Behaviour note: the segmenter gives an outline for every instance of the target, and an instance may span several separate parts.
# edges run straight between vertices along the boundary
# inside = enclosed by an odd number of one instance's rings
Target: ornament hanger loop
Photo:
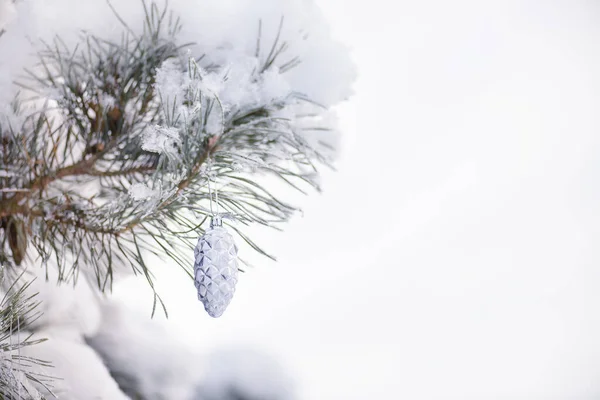
[[[220,214],[219,211],[218,190],[216,182],[216,173],[214,179],[214,185],[216,209],[216,214],[213,210],[213,197],[211,189],[211,179],[213,179],[213,175],[212,168],[213,161],[209,156],[208,163],[209,168],[208,173],[208,187],[209,193],[210,209],[211,215],[213,219]]]

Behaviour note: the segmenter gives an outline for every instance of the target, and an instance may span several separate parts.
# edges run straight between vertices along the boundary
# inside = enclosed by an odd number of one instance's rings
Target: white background
[[[354,97],[339,109],[344,136],[338,171],[324,173],[324,194],[301,198],[305,217],[293,220],[284,232],[263,232],[260,241],[280,258],[277,264],[264,261],[242,276],[234,301],[223,317],[215,321],[205,314],[185,278],[173,278],[165,290],[171,316],[169,326],[184,340],[205,351],[218,346],[258,347],[276,356],[295,379],[301,399],[600,399],[600,148],[600,4],[594,1],[366,1],[320,0],[320,4],[330,20],[335,36],[352,47],[359,74]]]

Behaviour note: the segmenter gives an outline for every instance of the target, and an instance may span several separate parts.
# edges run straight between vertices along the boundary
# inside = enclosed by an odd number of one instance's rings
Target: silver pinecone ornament
[[[218,215],[212,218],[209,229],[199,239],[195,249],[195,262],[194,269],[195,285],[198,291],[198,298],[204,305],[206,311],[212,317],[220,317],[231,301],[235,291],[238,273],[237,249],[232,236],[222,225],[222,218]]]

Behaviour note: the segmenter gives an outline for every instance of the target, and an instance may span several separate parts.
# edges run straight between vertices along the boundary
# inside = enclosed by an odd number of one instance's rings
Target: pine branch
[[[258,183],[254,176],[271,175],[301,192],[307,187],[318,188],[316,163],[328,165],[328,159],[306,141],[295,120],[305,118],[294,109],[319,108],[299,93],[272,94],[233,103],[226,98],[226,86],[232,84],[246,86],[249,92],[259,92],[263,81],[274,78],[297,63],[297,59],[278,61],[288,48],[282,36],[283,17],[269,53],[247,74],[230,74],[230,67],[215,64],[208,55],[182,62],[185,46],[177,45],[178,19],[167,19],[167,10],[145,5],[144,33],[139,36],[121,20],[127,32],[121,42],[113,42],[88,34],[82,35],[82,46],[71,50],[58,38],[42,47],[38,68],[28,72],[28,79],[19,83],[25,92],[34,94],[28,99],[19,96],[13,104],[14,112],[24,121],[17,127],[0,120],[0,144],[3,150],[0,162],[0,259],[15,266],[27,261],[45,264],[53,258],[59,269],[59,280],[72,279],[82,267],[86,274],[94,275],[100,289],[110,288],[115,268],[126,266],[145,277],[153,288],[153,278],[143,258],[146,252],[170,258],[191,274],[191,265],[186,261],[194,239],[204,231],[198,222],[212,214],[207,204],[218,200],[208,189],[208,183],[214,174],[222,185],[219,191],[218,206],[244,225],[256,223],[275,228],[298,210]],[[246,242],[260,254],[271,256],[239,229],[234,228]],[[259,26],[256,55],[260,58],[261,30]],[[246,82],[230,83],[235,76],[248,76]]]
[[[25,274],[22,273],[13,279],[7,276],[9,271],[4,267],[0,267],[0,280],[4,285],[8,281],[13,282],[6,289],[6,293],[0,302],[0,399],[45,399],[34,387],[44,388],[48,393],[52,393],[50,387],[51,377],[33,371],[34,366],[52,367],[48,362],[34,358],[21,355],[21,350],[26,347],[42,343],[46,339],[32,339],[32,335],[27,333],[28,326],[41,316],[37,309],[39,302],[35,301],[36,294],[28,295],[31,282],[18,286],[17,282],[21,282]]]

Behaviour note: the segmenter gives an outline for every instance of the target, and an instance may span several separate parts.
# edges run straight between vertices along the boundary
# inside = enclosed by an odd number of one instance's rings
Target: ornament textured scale
[[[232,236],[222,225],[220,217],[214,217],[210,227],[198,241],[195,251],[194,279],[198,294],[198,298],[204,305],[206,311],[212,317],[220,317],[231,301],[234,294],[238,274],[237,247]]]

